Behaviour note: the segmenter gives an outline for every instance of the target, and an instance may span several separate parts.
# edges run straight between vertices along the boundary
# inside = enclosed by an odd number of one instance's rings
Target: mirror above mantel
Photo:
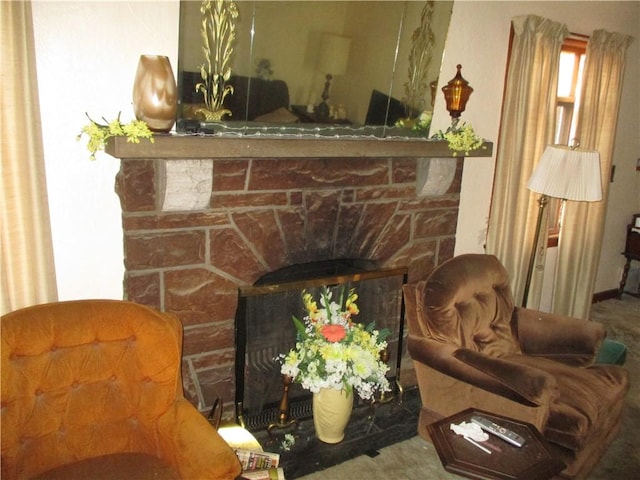
[[[237,15],[232,19],[235,39],[229,44],[233,51],[229,58],[230,74],[225,84],[233,87],[233,92],[225,96],[223,108],[229,112],[219,121],[209,121],[197,110],[204,106],[204,97],[195,87],[203,81],[200,69],[206,59],[203,49],[201,0],[181,0],[178,80],[181,102],[178,114],[178,131],[239,135],[273,135],[296,136],[409,138],[426,134],[394,126],[398,119],[411,117],[432,109],[434,95],[439,94],[440,67],[453,1],[274,1],[234,0]],[[327,105],[326,113],[321,106],[324,100]],[[225,5],[229,0],[217,0]]]

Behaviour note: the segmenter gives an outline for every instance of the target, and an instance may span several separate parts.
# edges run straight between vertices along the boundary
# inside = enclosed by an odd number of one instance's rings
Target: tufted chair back
[[[2,478],[29,478],[45,471],[85,459],[123,452],[143,453],[161,458],[177,472],[185,474],[170,444],[180,436],[176,433],[167,436],[169,418],[178,415],[177,402],[189,403],[182,397],[181,366],[182,327],[177,318],[134,303],[105,300],[54,303],[32,307],[2,316],[2,388]]]
[[[495,256],[467,254],[459,256],[445,268],[438,269],[424,282],[420,284],[416,307],[419,312],[418,316],[409,316],[409,321],[414,320],[409,329],[413,332],[420,332],[421,336],[445,343],[452,344],[496,357],[501,357],[521,352],[512,323],[514,304],[509,284],[508,274],[503,266]],[[418,317],[425,321],[417,322]]]

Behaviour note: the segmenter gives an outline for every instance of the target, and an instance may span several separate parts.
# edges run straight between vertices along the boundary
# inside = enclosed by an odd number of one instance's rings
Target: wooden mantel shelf
[[[447,142],[421,139],[338,138],[296,137],[228,137],[209,135],[155,134],[153,143],[143,139],[139,144],[128,143],[124,137],[116,137],[106,146],[106,152],[114,157],[122,159],[186,159],[245,158],[301,158],[306,157],[325,158],[368,157],[372,158],[391,157],[440,158],[456,156],[448,147]],[[492,155],[493,144],[486,141],[482,148],[468,153],[467,157],[488,157]]]

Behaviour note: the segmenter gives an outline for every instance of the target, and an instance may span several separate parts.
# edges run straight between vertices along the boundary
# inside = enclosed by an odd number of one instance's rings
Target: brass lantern
[[[447,83],[442,89],[445,96],[446,103],[446,107],[449,112],[454,124],[457,122],[462,112],[465,110],[466,104],[473,90],[473,88],[469,86],[469,82],[464,79],[461,74],[461,70],[462,66],[458,63],[457,68],[457,72],[454,78]]]

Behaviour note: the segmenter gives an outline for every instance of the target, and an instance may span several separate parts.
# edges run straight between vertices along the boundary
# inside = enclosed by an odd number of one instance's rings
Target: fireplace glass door
[[[359,268],[348,268],[349,273],[330,276],[322,276],[257,285],[241,289],[239,295],[239,305],[236,317],[236,412],[241,423],[251,430],[264,428],[277,419],[283,392],[283,381],[277,356],[286,353],[296,344],[296,329],[292,320],[292,315],[302,320],[306,315],[302,300],[303,290],[308,292],[318,301],[322,289],[325,285],[331,289],[334,299],[339,298],[341,289],[355,289],[358,295],[359,314],[352,319],[365,325],[374,322],[376,329],[387,329],[391,332],[387,338],[389,355],[388,364],[390,368],[387,375],[392,386],[399,371],[402,355],[404,315],[402,286],[406,281],[406,269],[378,269],[353,272]],[[291,384],[288,394],[291,418],[303,419],[311,415],[310,399],[312,395],[297,384]]]

